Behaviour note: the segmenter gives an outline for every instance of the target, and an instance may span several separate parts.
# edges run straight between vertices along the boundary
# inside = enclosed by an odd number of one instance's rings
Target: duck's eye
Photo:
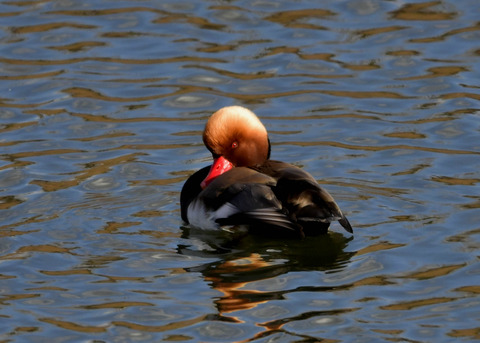
[[[231,146],[232,149],[234,149],[238,147],[238,142],[236,141],[234,141]]]

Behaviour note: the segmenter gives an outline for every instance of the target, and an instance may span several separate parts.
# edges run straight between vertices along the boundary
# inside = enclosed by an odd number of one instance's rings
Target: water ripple
[[[103,1],[59,2],[47,1],[1,2],[0,91],[0,236],[2,339],[10,341],[39,341],[47,334],[50,340],[149,341],[373,341],[383,340],[426,341],[478,340],[477,262],[480,209],[479,184],[479,48],[480,27],[476,1],[339,1],[253,2],[182,1],[154,3],[147,1]],[[288,161],[305,168],[334,195],[355,226],[355,238],[343,236],[334,225],[330,235],[303,241],[288,241],[197,230],[181,225],[178,195],[183,182],[194,171],[212,161],[200,138],[207,117],[219,107],[235,104],[250,107],[261,117],[271,135],[272,158]]]

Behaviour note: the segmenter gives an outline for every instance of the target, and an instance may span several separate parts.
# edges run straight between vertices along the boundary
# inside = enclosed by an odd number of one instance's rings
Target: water
[[[474,0],[452,1],[306,1],[13,1],[0,2],[0,340],[7,342],[129,342],[134,341],[249,342],[369,342],[373,341],[446,342],[479,339],[480,161],[479,4]],[[179,191],[188,175],[211,161],[200,137],[206,118],[221,106],[240,104],[258,113],[269,131],[273,147],[272,157],[305,167],[333,194],[355,228],[353,238],[335,224],[329,236],[296,241],[248,237],[240,239],[225,233],[202,232],[182,226],[179,209]]]

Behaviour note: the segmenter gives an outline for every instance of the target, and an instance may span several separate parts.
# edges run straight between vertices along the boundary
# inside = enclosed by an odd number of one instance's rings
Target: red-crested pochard
[[[259,232],[282,235],[291,234],[301,237],[326,233],[332,221],[338,221],[348,232],[353,233],[351,225],[331,195],[317,183],[309,173],[291,164],[269,159],[271,146],[266,129],[256,115],[248,109],[238,106],[231,106],[220,109],[211,116],[206,124],[203,134],[204,144],[212,154],[214,160],[212,165],[205,167],[191,175],[184,185],[181,192],[181,216],[186,223],[202,229],[216,229],[229,226],[246,226]]]

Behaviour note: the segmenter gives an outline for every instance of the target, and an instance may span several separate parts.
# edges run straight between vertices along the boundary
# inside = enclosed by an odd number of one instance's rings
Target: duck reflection
[[[193,243],[189,246],[184,245],[178,247],[178,252],[182,254],[216,258],[219,260],[186,270],[193,272],[201,272],[213,289],[217,290],[223,294],[215,302],[220,315],[231,314],[237,311],[251,309],[260,304],[273,300],[283,299],[284,294],[305,289],[287,289],[271,291],[256,290],[254,283],[287,274],[292,271],[309,271],[316,270],[333,272],[342,268],[356,252],[345,252],[348,243],[354,237],[346,237],[339,233],[333,232],[316,237],[300,240],[295,239],[283,240],[251,235],[237,235],[229,233],[200,230],[184,227],[182,235]],[[308,286],[310,291],[321,290],[325,287]],[[230,317],[230,320],[241,321],[235,317]]]

